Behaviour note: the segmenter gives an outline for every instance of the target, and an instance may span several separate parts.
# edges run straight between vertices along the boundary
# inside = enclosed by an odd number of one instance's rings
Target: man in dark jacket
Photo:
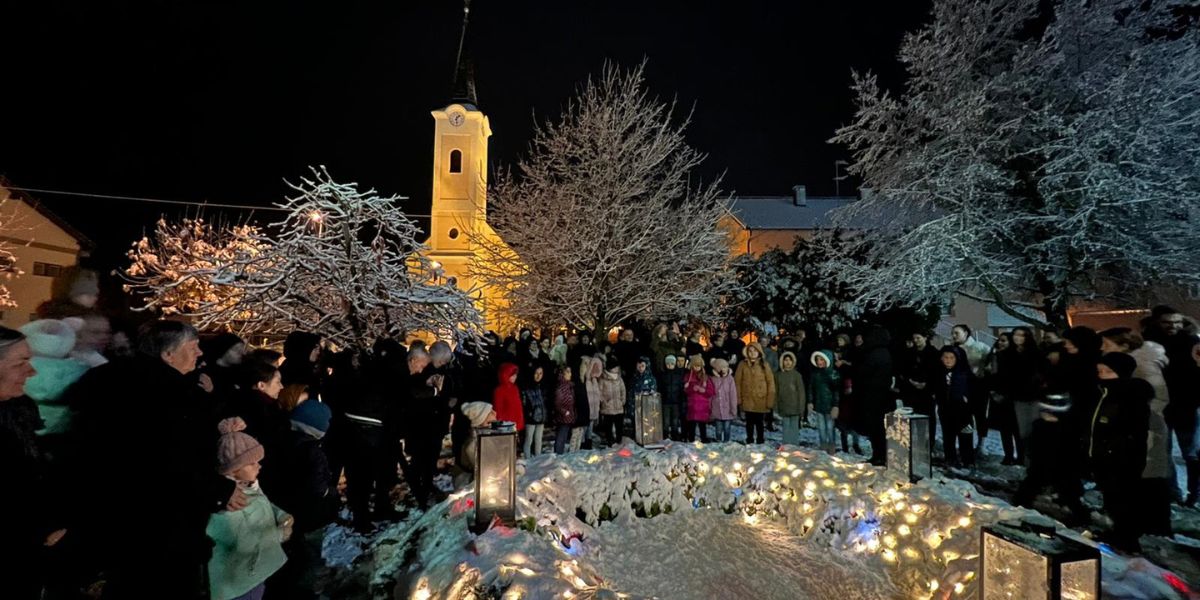
[[[405,400],[405,448],[411,459],[409,474],[409,484],[419,507],[425,508],[436,491],[433,481],[444,438],[448,430],[449,412],[448,402],[444,394],[447,377],[436,370],[429,355],[423,351],[415,350],[408,355],[409,376],[404,386]]]
[[[207,598],[204,572],[212,549],[205,532],[211,512],[245,508],[246,498],[233,482],[217,473],[215,462],[217,433],[213,401],[188,378],[201,354],[196,331],[190,325],[172,321],[154,321],[143,326],[139,332],[136,358],[107,364],[87,372],[68,392],[73,408],[77,409],[78,468],[73,472],[81,489],[110,490],[115,482],[138,480],[145,486],[145,499],[131,508],[129,494],[99,493],[80,503],[80,528],[90,534],[107,575],[104,598]]]
[[[1086,430],[1087,454],[1093,475],[1104,496],[1105,508],[1114,523],[1113,545],[1131,551],[1138,551],[1142,520],[1139,516],[1139,486],[1145,465],[1151,401],[1154,397],[1154,390],[1148,382],[1132,377],[1137,365],[1133,357],[1124,353],[1116,352],[1103,355],[1099,364],[1099,400]]]
[[[5,491],[0,494],[0,555],[0,598],[16,600],[38,600],[41,596],[42,565],[38,562],[45,546],[52,545],[62,538],[63,531],[55,532],[51,538],[53,512],[48,505],[53,496],[49,491],[48,470],[34,432],[42,426],[36,404],[23,394],[24,382],[35,373],[30,364],[31,353],[22,333],[0,326],[0,481]]]
[[[342,367],[343,374],[331,384],[343,399],[345,429],[340,441],[344,446],[348,501],[356,526],[360,529],[370,528],[370,521],[395,519],[396,515],[390,494],[397,482],[397,463],[403,464],[400,443],[403,421],[404,395],[397,387],[397,373],[402,367],[397,354],[382,353],[367,360],[354,359],[358,368]],[[338,427],[339,423],[335,421],[333,427]]]
[[[886,466],[886,438],[883,421],[884,414],[895,410],[895,402],[892,390],[893,365],[889,348],[890,336],[885,328],[876,326],[864,333],[861,357],[856,365],[854,384],[854,393],[860,397],[859,405],[864,414],[862,422],[863,426],[872,446],[871,464],[877,466]]]
[[[678,360],[675,356],[667,355],[664,359],[664,369],[657,379],[662,399],[663,421],[664,434],[670,439],[677,440],[682,439],[682,424],[685,406],[683,378],[687,370],[678,366]]]
[[[925,332],[916,332],[911,337],[914,346],[906,351],[904,364],[899,379],[902,401],[908,407],[912,408],[915,413],[929,416],[930,429],[929,433],[931,448],[931,452],[936,438],[937,422],[933,392],[934,377],[940,363],[940,352],[929,343],[929,334]]]

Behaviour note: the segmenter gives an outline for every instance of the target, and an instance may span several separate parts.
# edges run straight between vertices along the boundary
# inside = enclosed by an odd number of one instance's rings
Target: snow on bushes
[[[981,495],[967,482],[937,478],[911,485],[884,471],[811,450],[730,444],[675,444],[658,451],[629,446],[614,450],[535,457],[519,466],[517,527],[496,527],[476,537],[466,530],[474,505],[470,488],[457,493],[413,522],[397,524],[379,536],[355,566],[359,576],[368,578],[371,597],[415,599],[691,597],[726,592],[768,598],[928,598],[975,597],[977,580],[980,525],[1040,514]],[[1126,567],[1115,570],[1106,556],[1106,584],[1128,575]],[[1146,581],[1161,580],[1161,570],[1151,569]]]

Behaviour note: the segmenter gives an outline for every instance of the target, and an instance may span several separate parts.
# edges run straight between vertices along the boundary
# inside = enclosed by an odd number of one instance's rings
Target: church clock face
[[[465,121],[465,117],[462,113],[454,112],[449,115],[449,123],[453,126],[457,127],[462,125]]]

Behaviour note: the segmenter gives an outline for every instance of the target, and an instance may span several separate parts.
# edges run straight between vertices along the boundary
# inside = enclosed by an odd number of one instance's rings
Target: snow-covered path
[[[608,576],[617,589],[635,590],[640,594],[667,600],[754,598],[764,600],[793,600],[797,598],[824,598],[830,592],[830,582],[837,581],[837,600],[876,600],[897,593],[882,571],[864,571],[859,563],[837,559],[836,555],[811,546],[779,525],[769,522],[750,526],[740,515],[727,515],[717,510],[659,516],[653,519],[639,519],[623,525],[607,524],[598,528],[592,539],[598,551],[592,557],[597,568]]]

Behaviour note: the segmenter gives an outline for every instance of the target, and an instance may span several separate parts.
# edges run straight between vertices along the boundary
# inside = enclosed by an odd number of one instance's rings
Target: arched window
[[[451,173],[462,173],[462,155],[461,150],[455,149],[450,152],[449,171]]]

